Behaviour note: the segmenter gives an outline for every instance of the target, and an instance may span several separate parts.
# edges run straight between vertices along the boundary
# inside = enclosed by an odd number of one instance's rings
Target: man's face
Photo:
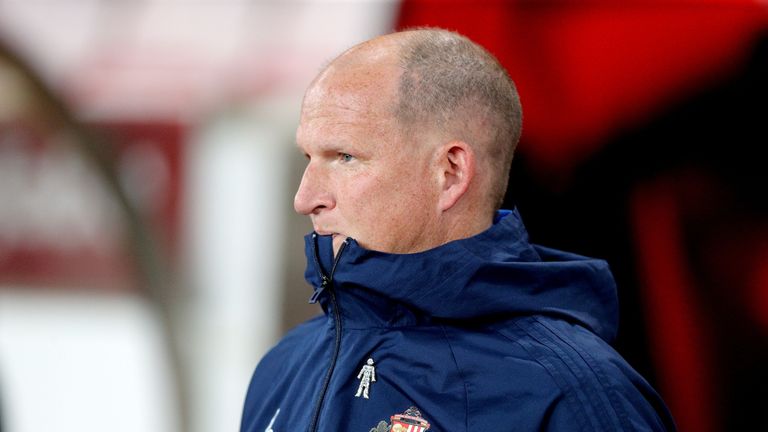
[[[392,115],[397,88],[398,69],[394,64],[373,66],[367,65],[332,67],[321,76],[305,95],[297,137],[297,145],[309,160],[294,200],[295,211],[310,216],[315,230],[322,235],[333,234],[334,255],[346,237],[353,237],[363,247],[384,252],[405,253],[420,251],[434,246],[438,214],[437,197],[438,187],[434,153],[428,145],[404,139]]]

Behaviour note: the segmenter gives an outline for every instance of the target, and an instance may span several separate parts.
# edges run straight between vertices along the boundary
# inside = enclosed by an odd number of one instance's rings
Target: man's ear
[[[445,211],[453,207],[467,191],[475,176],[476,164],[476,157],[472,147],[462,141],[452,141],[442,146],[439,157],[440,177],[441,185],[440,198],[438,203],[440,211]]]

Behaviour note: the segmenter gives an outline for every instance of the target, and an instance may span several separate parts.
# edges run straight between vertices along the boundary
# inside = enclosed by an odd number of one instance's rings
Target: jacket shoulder
[[[540,420],[540,429],[547,430],[612,431],[657,431],[674,430],[674,425],[664,403],[655,391],[610,345],[594,333],[576,323],[544,315],[537,315],[516,319],[494,329],[504,339],[518,348],[516,352],[531,361],[527,368],[546,374],[547,378],[531,384],[549,386],[556,395],[549,399],[546,413]]]
[[[645,380],[636,372],[604,341],[583,326],[557,318],[541,315],[521,317],[482,329],[453,328],[447,330],[448,340],[466,389],[469,430],[499,430],[499,424],[515,425],[513,430],[564,431],[657,431],[674,430],[674,425],[661,399]]]

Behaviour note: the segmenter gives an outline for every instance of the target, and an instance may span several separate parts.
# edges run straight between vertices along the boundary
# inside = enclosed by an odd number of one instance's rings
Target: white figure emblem
[[[361,379],[359,386],[355,395],[355,397],[359,397],[362,395],[365,399],[369,399],[369,391],[371,383],[376,381],[375,367],[373,366],[374,362],[372,358],[369,358],[366,363],[361,369],[356,379]]]

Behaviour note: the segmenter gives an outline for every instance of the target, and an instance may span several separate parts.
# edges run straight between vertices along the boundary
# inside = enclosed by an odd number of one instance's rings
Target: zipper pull
[[[313,304],[317,303],[319,296],[325,291],[326,287],[328,284],[328,278],[324,276],[322,278],[322,283],[320,287],[314,291],[312,295],[309,300],[309,304]]]

